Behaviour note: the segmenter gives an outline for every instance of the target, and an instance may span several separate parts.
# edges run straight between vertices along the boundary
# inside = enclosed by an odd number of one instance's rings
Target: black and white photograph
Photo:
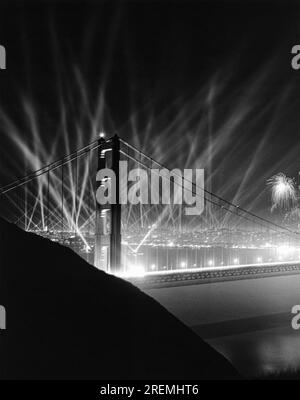
[[[82,397],[87,399],[144,397],[148,396],[206,398],[205,381],[271,381],[300,379],[300,5],[299,1],[245,0],[89,0],[1,1],[0,6],[0,392],[5,381],[93,381],[93,394]],[[224,393],[224,387],[209,383],[208,387]]]

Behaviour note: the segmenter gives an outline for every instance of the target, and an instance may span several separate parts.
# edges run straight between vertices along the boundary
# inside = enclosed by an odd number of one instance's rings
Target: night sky
[[[1,138],[0,183],[4,184],[33,168],[23,148],[34,150],[41,163],[54,160],[64,155],[67,135],[71,151],[89,142],[101,129],[110,134],[116,133],[172,168],[197,167],[211,171],[212,190],[228,199],[261,212],[270,207],[269,193],[265,190],[266,180],[276,173],[283,172],[292,177],[300,171],[300,72],[291,68],[291,47],[300,43],[300,10],[296,3],[288,2],[170,1],[110,2],[60,2],[20,3],[11,1],[6,5],[2,2],[0,6],[0,43],[7,48],[7,71],[0,71],[0,130]]]

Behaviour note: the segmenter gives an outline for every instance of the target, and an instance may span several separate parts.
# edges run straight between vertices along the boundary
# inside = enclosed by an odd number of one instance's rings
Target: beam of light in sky
[[[252,79],[230,89],[230,83],[237,65],[223,66],[221,71],[213,71],[204,82],[196,84],[193,92],[181,94],[158,107],[159,102],[165,95],[163,87],[159,89],[142,105],[130,90],[128,94],[129,112],[124,123],[115,122],[117,112],[108,106],[106,93],[113,61],[114,43],[117,35],[119,15],[112,25],[103,76],[93,82],[94,88],[89,87],[88,80],[78,65],[74,62],[66,78],[63,58],[53,30],[53,46],[56,65],[56,78],[52,89],[58,105],[58,114],[51,113],[45,118],[37,100],[31,95],[19,95],[24,116],[22,124],[18,124],[4,109],[0,109],[0,118],[7,140],[13,144],[13,151],[7,156],[20,177],[25,169],[32,171],[94,140],[102,129],[110,136],[116,126],[120,135],[154,158],[172,167],[211,168],[211,176],[207,176],[207,185],[214,192],[238,204],[254,205],[263,193],[266,177],[274,173],[270,168],[260,168],[265,154],[275,133],[280,120],[280,114],[271,111],[283,108],[289,92],[289,85],[277,96],[267,105],[260,107],[261,92],[269,73],[273,60],[262,68]],[[84,231],[89,224],[93,224],[94,204],[90,205],[86,193],[93,193],[94,177],[91,172],[96,170],[96,163],[79,162],[76,175],[72,164],[64,167],[65,180],[63,216],[65,229],[76,232],[84,240]],[[40,230],[51,229],[51,225],[47,221],[47,215],[51,216],[52,226],[59,230],[61,202],[60,170],[51,177],[49,190],[50,204],[46,202],[47,182],[46,176],[39,178],[37,192],[28,187],[28,215],[26,229],[30,230],[38,226],[35,216],[40,215]],[[169,207],[153,207],[152,211],[141,208],[128,213],[127,226],[159,226],[167,224],[181,228],[181,209]],[[290,184],[288,190],[274,189],[273,208],[283,207],[294,202]],[[221,215],[214,213],[214,225],[226,227],[232,215],[224,211]],[[263,133],[253,146],[248,143],[251,133],[258,131]],[[136,251],[147,241],[153,231],[151,227],[137,244]],[[136,83],[134,73],[128,81],[129,85]],[[192,224],[199,227],[199,219],[195,218]],[[51,135],[47,121],[48,117],[51,121]],[[271,113],[272,117],[263,122]],[[236,226],[241,222],[237,219]]]

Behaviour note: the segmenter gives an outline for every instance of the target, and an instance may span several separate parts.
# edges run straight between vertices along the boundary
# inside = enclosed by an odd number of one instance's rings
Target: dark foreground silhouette
[[[6,307],[7,317],[7,331],[0,331],[0,379],[158,379],[162,378],[185,379],[238,379],[238,374],[227,360],[198,337],[154,300],[126,281],[106,274],[89,265],[69,249],[32,234],[24,232],[0,219],[0,303]]]

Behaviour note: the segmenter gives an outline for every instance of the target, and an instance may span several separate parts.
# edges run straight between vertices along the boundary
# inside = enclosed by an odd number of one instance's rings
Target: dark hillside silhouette
[[[158,379],[163,378],[184,379],[238,378],[238,374],[226,359],[202,340],[154,300],[126,281],[106,274],[89,265],[69,249],[30,233],[23,232],[15,226],[0,220],[0,303],[6,307],[7,317],[7,331],[0,331],[0,378],[16,379]]]

